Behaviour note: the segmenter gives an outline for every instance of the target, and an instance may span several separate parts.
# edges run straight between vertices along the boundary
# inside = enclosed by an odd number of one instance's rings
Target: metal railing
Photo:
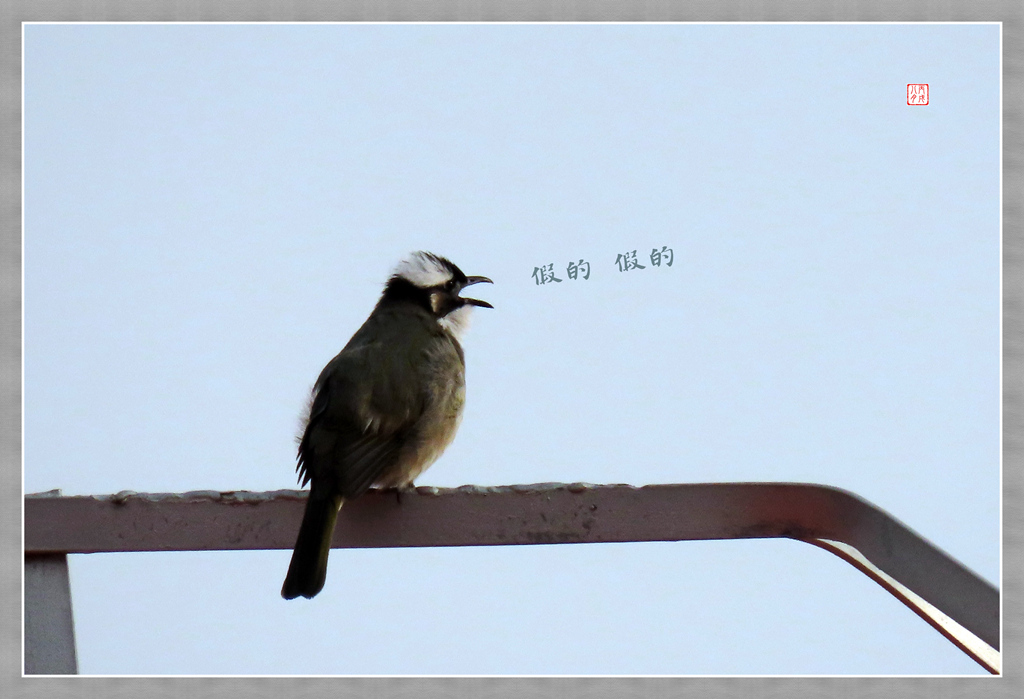
[[[572,484],[542,484],[494,487],[466,486],[450,489],[423,487],[404,492],[372,491],[341,509],[333,541],[335,548],[509,545],[770,538],[790,538],[813,544],[839,556],[865,573],[994,675],[1001,673],[999,590],[882,510],[850,492],[822,485],[779,483],[711,483],[643,486]],[[26,604],[26,674],[76,672],[65,554],[98,552],[292,549],[305,504],[306,491],[286,490],[260,493],[199,491],[181,494],[120,493],[116,495],[63,497],[53,493],[25,497]]]

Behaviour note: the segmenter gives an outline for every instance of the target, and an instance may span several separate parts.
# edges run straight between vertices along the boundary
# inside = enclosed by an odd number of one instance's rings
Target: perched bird
[[[310,482],[310,493],[281,595],[286,599],[315,597],[324,586],[331,542],[338,512],[345,500],[356,498],[372,487],[405,488],[438,458],[453,439],[461,419],[465,393],[465,363],[459,336],[466,326],[472,306],[494,308],[488,302],[459,296],[464,287],[492,280],[479,276],[468,277],[448,259],[428,252],[416,252],[396,267],[372,313],[343,349],[325,366],[314,386],[306,425],[298,448],[297,469],[303,485]]]

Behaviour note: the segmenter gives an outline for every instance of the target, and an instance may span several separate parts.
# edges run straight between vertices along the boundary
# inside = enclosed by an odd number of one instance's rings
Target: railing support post
[[[28,554],[25,558],[25,642],[25,674],[77,674],[77,666],[67,554]]]

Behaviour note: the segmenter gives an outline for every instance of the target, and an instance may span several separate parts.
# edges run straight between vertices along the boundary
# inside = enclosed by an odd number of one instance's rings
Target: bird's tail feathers
[[[341,496],[325,497],[315,496],[311,492],[304,514],[286,578],[281,591],[282,598],[293,599],[299,596],[312,598],[322,590],[326,577],[328,557],[339,510],[344,500]]]

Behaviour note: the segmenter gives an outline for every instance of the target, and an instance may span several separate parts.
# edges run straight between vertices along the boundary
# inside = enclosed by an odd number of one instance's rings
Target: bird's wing
[[[347,498],[358,497],[396,465],[401,449],[412,435],[413,427],[424,411],[424,397],[418,393],[415,386],[384,381],[366,381],[367,376],[394,376],[390,367],[369,367],[368,361],[375,353],[378,361],[382,355],[379,347],[368,346],[342,352],[325,368],[316,384],[308,423],[299,446],[298,469],[303,486],[312,479],[316,488],[324,487]]]

